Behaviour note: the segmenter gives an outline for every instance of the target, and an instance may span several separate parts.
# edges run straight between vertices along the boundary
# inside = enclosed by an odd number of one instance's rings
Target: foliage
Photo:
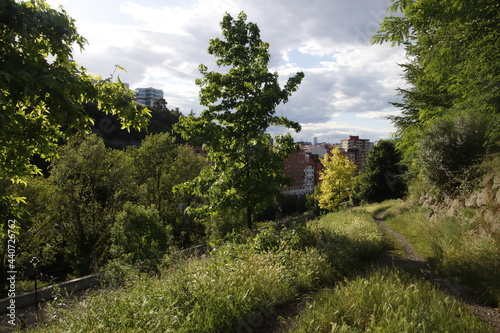
[[[26,198],[22,208],[17,203],[12,205],[18,210],[17,216],[12,215],[13,209],[8,210],[5,221],[13,217],[17,220],[18,244],[16,251],[16,266],[20,269],[19,278],[31,278],[22,272],[31,272],[29,261],[33,255],[41,259],[39,270],[46,272],[63,268],[67,270],[70,265],[76,275],[85,274],[99,268],[111,258],[111,228],[126,201],[133,202],[139,211],[134,215],[135,209],[129,212],[130,220],[121,220],[121,227],[128,229],[113,250],[115,256],[126,257],[129,263],[142,262],[145,268],[154,267],[159,258],[155,255],[165,250],[165,243],[155,250],[153,240],[161,236],[161,232],[154,232],[151,240],[146,234],[146,224],[133,227],[125,222],[135,223],[142,217],[151,222],[149,211],[162,209],[162,214],[157,212],[163,229],[172,231],[177,243],[184,246],[197,242],[204,236],[205,230],[203,225],[184,214],[185,207],[193,200],[192,196],[181,193],[173,193],[173,186],[194,178],[206,163],[205,158],[194,155],[191,148],[176,144],[168,134],[150,135],[141,147],[123,151],[106,148],[102,139],[95,135],[83,138],[74,138],[60,148],[59,157],[52,162],[48,179],[41,176],[27,178],[26,184],[13,184],[4,179],[1,183],[0,194],[14,198]],[[136,230],[142,230],[143,235],[134,240],[128,238]],[[2,251],[2,265],[5,264],[6,252]],[[149,248],[144,250],[145,243]]]
[[[319,184],[320,192],[319,196],[317,197],[320,208],[331,211],[339,209],[340,205],[345,199],[349,198],[355,180],[356,170],[356,165],[350,161],[347,157],[343,155],[338,147],[336,147],[328,154],[321,161],[325,169],[320,174],[320,179],[321,183]]]
[[[129,202],[123,206],[123,210],[117,214],[115,222],[111,229],[111,237],[112,241],[111,254],[117,258],[122,258],[126,263],[133,264],[139,264],[149,268],[155,267],[164,255],[170,242],[172,241],[172,235],[171,226],[164,226],[160,219],[159,213],[155,208],[139,206]]]
[[[51,199],[48,205],[50,217],[55,222],[63,237],[65,253],[73,268],[78,274],[85,274],[99,267],[105,260],[109,252],[111,226],[117,213],[126,201],[133,199],[137,190],[131,171],[131,162],[124,152],[108,149],[99,137],[93,135],[83,139],[70,141],[68,145],[61,147],[58,158],[52,164],[51,175],[48,179],[51,187]]]
[[[47,207],[52,198],[52,188],[47,180],[39,176],[35,176],[28,180],[27,184],[14,184],[9,187],[9,192],[14,196],[21,196],[27,199],[25,203],[16,207],[20,212],[16,219],[18,228],[16,247],[16,266],[18,273],[17,275],[18,279],[25,279],[32,278],[32,265],[30,261],[34,255],[39,258],[40,262],[38,267],[43,269],[52,268],[56,265],[64,266],[64,260],[62,254],[62,237],[56,228],[57,222],[47,211]],[[0,252],[1,258],[5,258],[4,254]]]
[[[422,132],[432,127],[431,123],[445,117],[457,114],[465,114],[472,119],[476,117],[486,119],[490,126],[485,128],[484,138],[488,144],[497,144],[499,136],[500,72],[499,60],[496,55],[500,53],[500,4],[494,0],[476,0],[467,2],[440,0],[395,0],[390,8],[391,16],[385,18],[378,33],[372,40],[376,43],[388,42],[405,45],[408,61],[404,66],[406,80],[411,86],[406,89],[399,89],[403,102],[394,104],[402,109],[403,116],[392,117],[398,129],[399,145],[404,155],[405,161],[412,167],[411,172],[417,173],[421,170],[419,166],[420,149],[426,145],[419,144]],[[471,165],[475,161],[463,161]],[[442,145],[442,149],[447,150],[446,145]],[[433,133],[439,137],[442,133]]]
[[[444,193],[453,196],[459,194],[464,186],[479,180],[481,175],[479,165],[488,151],[487,136],[490,131],[490,127],[494,125],[486,118],[472,115],[458,115],[451,118],[440,118],[430,123],[423,133],[418,143],[419,157],[423,177]]]
[[[417,280],[401,272],[384,269],[378,269],[365,276],[359,276],[353,280],[347,281],[335,289],[326,289],[312,297],[303,313],[293,320],[289,332],[416,332],[491,332],[490,328],[476,317],[464,309],[464,305],[438,290],[429,283]]]
[[[184,212],[185,207],[193,202],[193,196],[181,191],[174,191],[175,187],[191,180],[198,176],[207,163],[204,157],[195,155],[191,147],[176,144],[174,138],[167,133],[153,134],[146,137],[139,148],[131,148],[129,152],[133,159],[135,177],[140,187],[141,193],[139,202],[145,206],[153,205],[158,212],[163,225],[171,225],[176,239],[183,245],[188,245],[193,242],[196,235],[202,234],[201,226],[197,225],[194,220],[187,216]]]
[[[92,132],[97,134],[103,138],[107,146],[112,148],[123,149],[132,145],[138,145],[141,141],[145,139],[148,134],[166,133],[173,134],[173,125],[178,122],[182,115],[177,107],[171,110],[167,107],[167,103],[164,99],[156,100],[154,105],[150,107],[151,113],[151,117],[146,131],[139,129],[124,129],[120,128],[120,119],[115,115],[107,114],[99,110],[94,102],[85,105],[85,109],[87,113],[93,120]],[[180,136],[176,135],[176,141],[181,142]]]
[[[357,178],[356,185],[355,196],[358,200],[366,202],[381,202],[385,200],[401,198],[405,194],[406,186],[405,182],[402,178],[404,172],[404,168],[401,164],[401,155],[396,151],[395,142],[387,140],[380,140],[370,151],[366,162],[364,166],[364,172]]]
[[[300,130],[300,125],[285,118],[276,116],[275,109],[281,102],[287,102],[291,94],[296,90],[303,77],[303,73],[298,73],[287,81],[284,88],[280,87],[277,73],[270,73],[267,68],[270,56],[268,51],[269,45],[261,40],[258,26],[253,23],[246,23],[246,15],[242,12],[236,20],[226,13],[221,23],[223,39],[217,38],[210,40],[208,52],[217,58],[216,64],[224,69],[223,73],[208,70],[203,64],[198,67],[203,77],[195,82],[200,86],[200,103],[207,108],[197,117],[192,116],[181,118],[175,129],[192,144],[203,145],[208,151],[209,159],[213,162],[211,168],[205,170],[191,185],[190,191],[207,198],[209,202],[208,211],[213,213],[235,208],[245,212],[247,227],[251,229],[254,215],[264,208],[279,191],[279,187],[285,183],[285,178],[282,172],[283,159],[298,148],[289,134],[276,137],[274,146],[270,146],[270,136],[264,133],[270,125],[277,125]]]
[[[47,159],[53,158],[56,154],[58,142],[78,132],[88,132],[92,121],[83,109],[84,103],[97,102],[99,109],[107,113],[115,114],[120,118],[123,128],[144,127],[150,114],[148,109],[138,109],[133,101],[134,93],[126,88],[120,81],[114,82],[109,79],[94,78],[87,74],[84,68],[78,66],[72,59],[72,45],[82,49],[86,41],[77,31],[73,20],[62,10],[51,9],[43,0],[23,1],[5,0],[0,3],[0,76],[0,115],[2,119],[0,126],[0,178],[19,181],[25,176],[40,171],[30,161],[35,154]]]

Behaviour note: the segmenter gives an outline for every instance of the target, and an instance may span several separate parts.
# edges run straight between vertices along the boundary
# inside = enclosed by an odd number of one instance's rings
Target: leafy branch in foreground
[[[149,118],[149,109],[139,109],[133,100],[134,93],[126,88],[120,80],[112,82],[112,78],[102,80],[88,75],[84,67],[79,67],[72,59],[72,44],[82,49],[87,42],[77,31],[73,20],[63,9],[55,10],[42,0],[20,2],[12,0],[4,0],[0,5],[0,94],[0,179],[10,179],[16,181],[22,181],[24,177],[40,171],[30,162],[33,156],[38,155],[45,159],[51,159],[56,155],[58,142],[78,133],[89,133],[92,120],[86,113],[83,106],[87,103],[96,102],[102,111],[119,116],[124,128],[145,127]]]

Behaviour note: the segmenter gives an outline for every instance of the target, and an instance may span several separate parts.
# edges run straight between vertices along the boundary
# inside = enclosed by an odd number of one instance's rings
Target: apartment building
[[[289,156],[284,162],[284,172],[285,176],[291,179],[292,183],[283,189],[283,193],[289,195],[296,195],[298,196],[312,193],[314,189],[315,175],[315,171],[314,162],[309,154],[303,151],[300,151]]]
[[[350,159],[353,162],[358,166],[358,172],[364,172],[364,165],[367,159],[370,148],[374,145],[367,139],[360,139],[359,136],[349,136],[349,139],[341,139],[341,148],[346,154]]]

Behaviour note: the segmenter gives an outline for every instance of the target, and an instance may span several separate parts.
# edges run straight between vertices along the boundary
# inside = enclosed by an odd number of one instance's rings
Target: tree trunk
[[[246,210],[247,218],[247,226],[249,230],[252,230],[253,225],[252,216],[252,208],[250,204],[247,204]]]

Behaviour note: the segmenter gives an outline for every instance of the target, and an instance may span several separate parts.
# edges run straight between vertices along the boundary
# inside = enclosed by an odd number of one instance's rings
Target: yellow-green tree
[[[349,160],[348,157],[344,156],[339,148],[335,147],[326,157],[320,160],[325,168],[321,173],[319,178],[321,182],[320,181],[319,187],[320,193],[317,198],[320,208],[332,211],[338,209],[341,203],[348,198],[353,187],[356,176],[356,165]]]

